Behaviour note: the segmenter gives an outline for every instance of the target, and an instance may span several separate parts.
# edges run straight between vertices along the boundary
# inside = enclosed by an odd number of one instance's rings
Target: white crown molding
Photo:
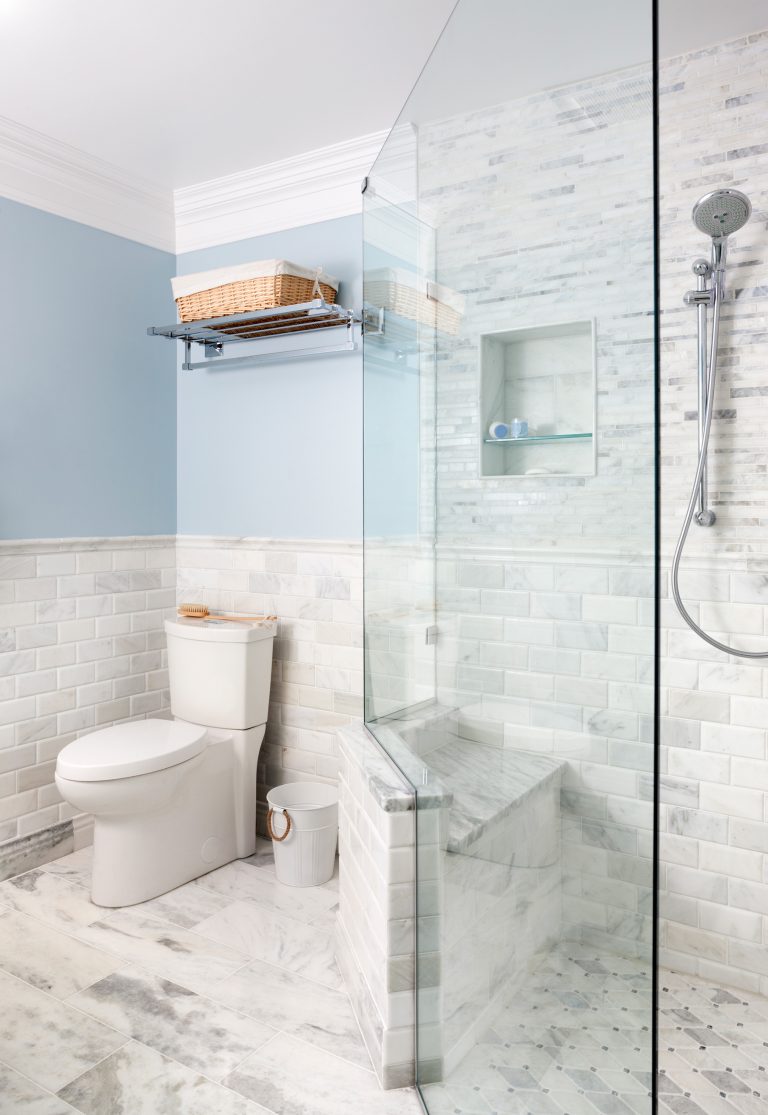
[[[383,130],[249,170],[176,190],[175,197],[177,252],[181,253],[359,213],[361,209],[361,186],[389,133]]]
[[[169,252],[175,252],[173,196],[158,186],[136,178],[120,168],[8,119],[0,117],[0,196]]]

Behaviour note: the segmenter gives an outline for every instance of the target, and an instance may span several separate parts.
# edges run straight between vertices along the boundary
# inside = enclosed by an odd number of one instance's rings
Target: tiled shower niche
[[[487,333],[480,337],[481,445],[481,477],[512,476],[519,477],[586,476],[595,474],[595,356],[594,323],[591,319]],[[516,418],[527,423],[527,436],[495,438],[491,433],[492,423],[512,423]]]

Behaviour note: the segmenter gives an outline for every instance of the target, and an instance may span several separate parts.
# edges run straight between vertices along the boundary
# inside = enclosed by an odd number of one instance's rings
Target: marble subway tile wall
[[[204,602],[213,610],[277,613],[280,621],[276,643],[269,726],[262,750],[259,793],[262,803],[269,786],[306,777],[335,782],[338,772],[337,729],[362,716],[362,589],[360,544],[344,542],[287,542],[176,538],[171,537],[1,543],[0,547],[0,871],[8,875],[89,841],[92,823],[63,804],[54,785],[55,759],[62,747],[79,735],[124,720],[170,714],[163,619],[174,614],[177,601]]]
[[[768,651],[766,430],[768,426],[768,230],[768,145],[766,137],[768,30],[666,62],[662,70],[660,101],[662,205],[661,209],[662,357],[661,367],[662,537],[665,566],[677,536],[696,463],[695,314],[681,302],[692,283],[691,262],[708,254],[708,244],[690,220],[692,206],[699,197],[717,187],[735,187],[751,197],[754,217],[731,239],[728,284],[732,297],[723,307],[718,384],[709,460],[711,504],[718,515],[714,529],[692,528],[681,580],[682,593],[694,618],[720,639],[747,650]],[[663,609],[667,655],[662,665],[664,714],[663,731],[662,941],[664,961],[675,968],[746,989],[768,992],[768,698],[768,669],[759,662],[722,655],[687,630],[670,602]]]
[[[438,564],[437,695],[442,704],[462,706],[462,732],[470,738],[518,747],[561,747],[569,766],[563,800],[566,821],[583,839],[566,841],[572,869],[565,896],[566,920],[595,940],[648,932],[650,625],[652,489],[652,353],[648,321],[651,244],[647,73],[635,71],[597,79],[438,125],[420,136],[420,175],[438,231],[438,280],[467,294],[467,318],[455,342],[440,340],[437,373]],[[749,649],[766,649],[765,435],[768,401],[765,379],[768,147],[763,141],[767,31],[661,64],[662,186],[662,481],[663,555],[668,561],[696,462],[695,321],[681,297],[691,285],[690,263],[708,247],[689,219],[694,200],[716,186],[736,186],[751,195],[756,215],[733,240],[729,285],[735,297],[724,311],[710,487],[719,523],[713,532],[694,529],[682,587],[693,611],[709,629]],[[752,988],[765,978],[768,815],[764,796],[768,718],[766,671],[758,664],[722,657],[686,631],[666,598],[662,603],[662,700],[665,957],[673,964]],[[480,480],[477,352],[480,332],[595,316],[597,333],[598,451],[596,478]],[[519,204],[523,191],[527,221],[508,220],[507,206]],[[554,570],[542,569],[542,550],[559,552]],[[426,446],[424,475],[433,464]]]
[[[275,646],[269,720],[260,758],[258,799],[263,807],[267,790],[276,784],[308,778],[336,783],[339,767],[336,730],[363,716],[362,546],[357,541],[244,539],[179,536],[177,550],[178,575],[177,602],[205,603],[210,609],[247,614],[275,614],[280,618]]]
[[[386,759],[361,724],[339,730],[340,770],[340,814],[339,915],[337,927],[337,956],[354,1011],[379,1080],[386,1089],[414,1083],[415,1011],[415,797],[412,790]],[[431,920],[421,900],[420,909],[425,928]],[[422,967],[422,996],[428,979]],[[422,889],[420,898],[424,898],[422,847]]]
[[[768,992],[768,669],[759,663],[722,655],[689,631],[668,601],[664,602],[668,656],[662,662],[662,719],[661,956],[666,965],[689,974],[717,980],[741,989]],[[750,650],[768,649],[768,603],[765,596],[767,561],[742,554],[731,554],[719,561],[691,558],[680,584],[693,614],[710,631]]]
[[[437,346],[436,493],[438,542],[521,546],[574,549],[609,546],[627,553],[647,549],[652,541],[653,486],[652,481],[653,252],[651,72],[639,67],[494,106],[428,126],[419,133],[419,175],[421,196],[436,227],[436,279],[466,297],[466,309],[455,339],[440,334]],[[597,476],[568,476],[563,443],[550,446],[539,462],[558,477],[479,477],[479,460],[485,420],[505,416],[480,414],[480,337],[488,332],[595,320],[597,376]]]
[[[651,942],[652,810],[648,779],[652,766],[652,660],[653,436],[653,258],[651,73],[640,66],[447,120],[420,132],[419,171],[422,194],[436,225],[436,278],[466,296],[466,310],[455,338],[439,337],[436,369],[437,695],[440,705],[458,709],[462,737],[497,747],[550,752],[564,761],[562,934],[633,955],[647,956]],[[494,331],[557,325],[564,322],[594,323],[597,385],[596,476],[569,475],[568,445],[554,443],[539,460],[553,475],[480,477],[480,457],[486,420],[515,416],[483,414],[480,375],[481,337]]]
[[[370,539],[365,541],[365,629],[368,681],[366,720],[379,718],[435,698],[435,645],[428,640],[428,631],[435,622],[435,573],[434,548],[431,542]]]
[[[729,239],[727,290],[731,293],[722,310],[718,383],[711,441],[709,482],[712,505],[718,516],[717,528],[691,530],[688,553],[723,557],[728,553],[749,553],[754,559],[768,555],[765,527],[768,493],[765,477],[765,431],[768,420],[765,329],[768,322],[768,144],[764,135],[768,99],[765,76],[768,63],[768,30],[663,63],[659,108],[662,141],[660,167],[662,191],[661,219],[662,357],[662,503],[664,543],[668,552],[677,535],[696,462],[696,313],[683,304],[683,295],[694,285],[691,265],[696,258],[709,255],[709,240],[694,227],[690,212],[698,197],[721,186],[743,190],[752,199],[753,216],[745,227]]]
[[[54,783],[55,760],[61,748],[79,734],[125,720],[168,714],[169,703],[163,620],[175,603],[175,550],[173,537],[154,537],[0,542],[0,871],[4,876],[60,854],[89,839],[88,818],[78,817],[62,802]]]
[[[444,548],[438,566],[438,599],[451,600],[450,609],[439,614],[438,700],[443,707],[457,708],[459,736],[493,747],[550,754],[563,762],[561,805],[563,833],[562,900],[562,936],[641,958],[647,956],[652,935],[651,897],[653,841],[652,773],[653,767],[653,568],[646,562],[631,562],[616,554],[607,566],[605,553],[559,553],[546,561],[500,548],[483,552],[459,546]]]

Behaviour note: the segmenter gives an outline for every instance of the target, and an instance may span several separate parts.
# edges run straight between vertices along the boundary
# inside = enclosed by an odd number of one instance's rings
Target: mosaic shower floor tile
[[[740,990],[727,988],[696,977],[665,971],[660,976],[659,1017],[659,1110],[662,1115],[757,1115],[768,1111],[768,999]]]
[[[428,1085],[424,1093],[432,1115],[650,1115],[650,1046],[652,1037],[648,1024],[651,996],[650,970],[638,962],[610,956],[598,957],[578,944],[565,944],[541,963],[480,1041],[443,1084]],[[668,971],[661,972],[659,984],[659,1110],[662,1115],[765,1115],[768,1110],[768,999]]]
[[[623,1115],[651,1115],[650,1076],[652,1031],[649,1022],[652,997],[651,968],[620,957],[596,957],[593,948],[568,942],[542,960],[472,1050],[443,1084],[427,1086],[425,1096],[431,1115]]]

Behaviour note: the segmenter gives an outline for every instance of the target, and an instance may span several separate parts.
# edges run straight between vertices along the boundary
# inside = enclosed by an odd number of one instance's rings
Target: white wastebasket
[[[292,886],[301,887],[317,885],[327,882],[334,872],[338,830],[338,792],[336,788],[322,783],[297,782],[282,785],[270,790],[267,795],[268,806],[267,827],[273,843],[276,873],[279,882]]]

